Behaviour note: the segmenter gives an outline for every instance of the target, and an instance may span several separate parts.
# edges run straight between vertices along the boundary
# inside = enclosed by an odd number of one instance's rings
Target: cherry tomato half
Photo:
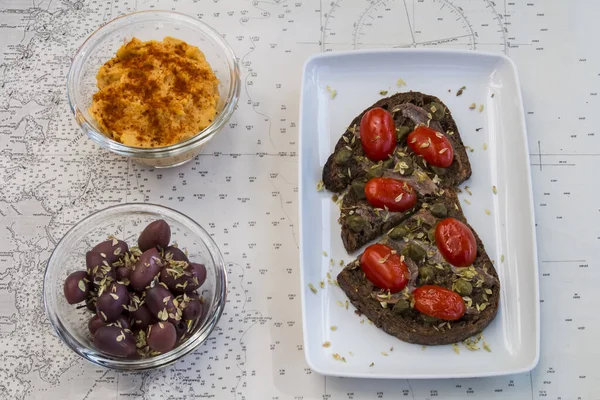
[[[430,164],[436,167],[445,168],[449,167],[452,163],[454,155],[453,148],[450,142],[444,134],[426,126],[421,125],[410,133],[407,140],[408,144],[415,153],[421,156]]]
[[[435,238],[436,244],[440,252],[446,260],[451,264],[458,267],[465,267],[473,264],[477,254],[477,247],[475,238],[470,228],[462,222],[452,218],[446,218],[438,223],[435,230]]]
[[[417,201],[417,193],[409,184],[403,181],[392,178],[382,177],[377,177],[369,180],[365,186],[365,194],[368,202],[373,206],[377,208],[386,208],[390,211],[397,212],[402,212],[410,209],[414,207]]]
[[[374,161],[379,161],[387,159],[390,154],[392,154],[396,146],[396,137],[395,124],[392,115],[387,111],[378,107],[370,110],[363,115],[360,125],[360,135],[362,147],[367,157]]]
[[[424,314],[445,320],[452,321],[460,319],[465,313],[466,309],[464,301],[459,294],[448,289],[437,285],[424,285],[415,289],[412,294],[414,299],[414,303],[415,309]]]
[[[410,273],[407,266],[404,262],[400,255],[396,254],[391,248],[382,244],[374,244],[366,248],[360,259],[361,268],[367,279],[380,289],[390,290],[391,294],[401,291],[407,284],[410,277]]]

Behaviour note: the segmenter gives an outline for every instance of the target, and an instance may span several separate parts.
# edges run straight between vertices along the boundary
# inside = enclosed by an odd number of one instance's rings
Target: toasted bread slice
[[[322,178],[326,189],[333,192],[341,192],[355,179],[365,177],[377,164],[366,157],[363,151],[360,141],[360,121],[365,112],[376,107],[381,107],[392,113],[397,131],[401,129],[400,138],[396,150],[405,156],[395,155],[396,159],[400,158],[412,167],[418,165],[433,179],[437,176],[442,187],[456,187],[471,176],[471,168],[466,151],[455,122],[448,108],[436,97],[416,92],[407,92],[397,94],[380,100],[365,110],[353,120],[336,145],[335,150],[328,159],[324,167]],[[406,136],[420,123],[427,124],[432,128],[446,135],[454,148],[454,160],[449,168],[436,168],[427,164],[423,158],[413,153],[406,143]],[[391,169],[395,167],[398,160],[394,162],[381,163],[385,169]],[[438,108],[433,104],[437,102]]]
[[[383,209],[374,208],[365,198],[364,190],[365,178],[360,178],[352,182],[350,190],[344,194],[341,204],[341,211],[339,221],[341,228],[341,236],[345,249],[350,253],[355,251],[370,241],[375,239],[403,221],[420,209],[423,203],[432,202],[444,191],[440,188],[428,177],[426,173],[415,166],[415,173],[405,176],[391,170],[383,170],[382,177],[390,177],[407,182],[417,193],[417,204],[411,209],[404,212],[394,212]]]
[[[337,277],[338,284],[348,297],[357,310],[385,332],[406,342],[425,345],[440,345],[460,342],[483,331],[495,317],[498,309],[500,293],[500,286],[497,274],[478,235],[473,231],[477,245],[477,257],[471,267],[458,268],[446,263],[433,241],[432,231],[444,215],[467,223],[459,204],[458,198],[452,190],[448,189],[432,204],[425,205],[417,212],[400,224],[404,233],[404,237],[398,237],[393,231],[384,236],[380,242],[405,255],[405,261],[411,273],[411,278],[407,287],[401,292],[391,295],[377,288],[365,278],[360,266],[360,256],[344,268]],[[436,284],[458,292],[462,295],[467,307],[467,312],[460,320],[449,322],[427,316],[410,307],[406,308],[406,303],[410,302],[412,290],[424,284]],[[414,255],[415,245],[422,249],[423,258]],[[404,308],[394,306],[403,298]],[[472,293],[467,295],[469,287]]]

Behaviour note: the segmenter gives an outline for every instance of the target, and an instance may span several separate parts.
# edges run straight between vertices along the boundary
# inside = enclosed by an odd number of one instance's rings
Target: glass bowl
[[[225,265],[221,252],[208,233],[192,219],[172,209],[158,205],[133,203],[110,207],[91,215],[79,222],[65,234],[56,247],[49,260],[45,271],[43,292],[45,308],[50,321],[58,336],[76,353],[95,364],[118,370],[141,371],[166,366],[192,351],[205,341],[220,319],[225,304],[227,283]],[[96,244],[106,239],[110,234],[132,246],[137,244],[137,238],[145,226],[151,222],[162,218],[171,226],[171,243],[176,242],[180,248],[188,250],[190,261],[205,264],[207,271],[206,281],[197,292],[205,299],[203,316],[199,319],[188,338],[167,353],[143,359],[120,358],[102,353],[95,348],[87,324],[93,314],[85,307],[85,303],[74,305],[68,304],[63,293],[63,285],[67,276],[73,272],[86,269],[85,254]]]
[[[169,11],[142,11],[125,15],[113,20],[94,32],[83,44],[74,56],[67,80],[67,88],[69,104],[77,122],[81,128],[95,143],[114,153],[132,158],[139,163],[153,167],[171,167],[183,164],[198,155],[209,140],[215,136],[229,120],[235,110],[240,94],[240,76],[238,62],[232,49],[220,34],[204,23],[187,15]],[[203,53],[219,80],[218,88],[220,96],[216,117],[210,125],[191,138],[176,144],[162,147],[148,148],[128,146],[114,140],[102,133],[88,111],[97,88],[96,76],[100,67],[107,61],[115,56],[117,50],[134,37],[144,41],[153,40],[162,41],[165,36],[171,36],[198,47]]]

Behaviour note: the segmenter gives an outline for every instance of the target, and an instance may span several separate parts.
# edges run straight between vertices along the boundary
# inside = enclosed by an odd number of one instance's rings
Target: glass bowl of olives
[[[45,308],[50,322],[60,339],[75,352],[92,363],[116,370],[141,371],[167,366],[195,349],[206,340],[219,321],[226,302],[227,282],[225,264],[219,248],[207,232],[194,220],[173,209],[153,204],[125,204],[106,208],[87,217],[71,228],[58,243],[49,260],[45,271],[43,292]]]

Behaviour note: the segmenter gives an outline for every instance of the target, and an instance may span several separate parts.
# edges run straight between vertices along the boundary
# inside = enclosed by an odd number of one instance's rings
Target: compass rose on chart
[[[506,52],[507,44],[506,32],[502,18],[494,1],[486,0],[381,0],[369,2],[358,2],[350,0],[336,0],[323,7],[322,51],[331,51],[357,49],[388,48],[437,47]]]

